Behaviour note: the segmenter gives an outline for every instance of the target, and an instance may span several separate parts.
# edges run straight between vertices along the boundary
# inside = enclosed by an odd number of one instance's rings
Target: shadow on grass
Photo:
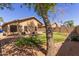
[[[46,48],[44,48],[40,45],[36,45],[36,46],[42,53],[46,55],[47,50],[44,49]]]
[[[47,49],[46,51],[44,47],[42,47],[42,45],[37,43],[34,41],[32,41],[33,43],[42,53],[46,55]]]

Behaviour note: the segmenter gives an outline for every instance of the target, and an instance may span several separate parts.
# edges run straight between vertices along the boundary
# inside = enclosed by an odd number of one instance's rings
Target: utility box
[[[0,30],[0,37],[4,36],[3,35],[3,30]]]

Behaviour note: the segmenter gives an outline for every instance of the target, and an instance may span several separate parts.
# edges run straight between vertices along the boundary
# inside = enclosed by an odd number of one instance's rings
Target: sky
[[[60,23],[62,23],[68,20],[73,20],[75,25],[79,25],[78,21],[79,23],[79,4],[64,4],[60,3],[58,4],[57,4],[55,8],[54,8],[56,12],[54,13],[48,12],[49,18],[49,19],[51,22],[51,23],[55,22]],[[8,22],[14,20],[26,18],[34,16],[35,17],[40,21],[43,23],[43,20],[39,17],[41,16],[38,16],[36,12],[35,12],[33,8],[32,9],[28,9],[28,7],[26,7],[20,8],[20,4],[12,4],[14,9],[15,10],[10,10],[6,9],[2,10],[0,8],[0,17],[2,17],[4,21],[4,22]]]

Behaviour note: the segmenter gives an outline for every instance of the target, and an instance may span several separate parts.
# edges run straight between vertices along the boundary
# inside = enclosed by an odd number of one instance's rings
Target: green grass
[[[54,32],[53,34],[53,38],[55,43],[62,42],[66,39],[67,35],[67,33]],[[39,39],[45,42],[46,42],[46,37],[44,32],[43,34],[39,36]]]
[[[66,33],[64,33],[54,32],[53,34],[54,42],[57,42],[55,43],[59,42],[63,42],[66,38],[67,37]]]

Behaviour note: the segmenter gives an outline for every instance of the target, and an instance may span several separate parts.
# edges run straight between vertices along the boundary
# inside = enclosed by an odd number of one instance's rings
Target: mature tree
[[[56,4],[54,3],[50,4],[52,3],[45,4],[47,3],[43,4],[45,3],[34,3],[36,4],[31,3],[31,4],[24,4],[27,6],[28,5],[30,9],[31,8],[34,8],[35,12],[40,16],[42,17],[45,25],[46,30],[46,34],[47,44],[47,55],[51,56],[52,54],[53,56],[53,33],[50,22],[48,18],[48,12],[51,8],[53,11]]]
[[[2,10],[6,8],[12,10],[13,9],[12,4],[8,3],[0,3],[0,9],[2,9]]]
[[[65,21],[64,24],[70,27],[74,26],[74,21],[72,20],[67,20],[69,21]]]
[[[74,21],[72,20],[67,20],[69,21],[65,21],[63,24],[65,28],[67,31],[68,32],[70,32],[70,27],[71,29],[74,25]]]

